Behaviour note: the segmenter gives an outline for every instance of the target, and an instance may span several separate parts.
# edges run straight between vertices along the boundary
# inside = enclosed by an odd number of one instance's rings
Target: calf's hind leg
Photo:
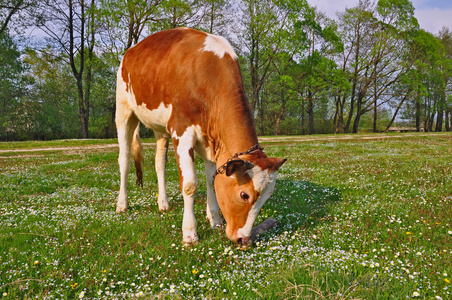
[[[219,206],[216,197],[214,186],[213,178],[216,171],[216,166],[214,162],[208,161],[204,161],[206,178],[207,192],[207,206],[206,210],[207,218],[210,223],[212,228],[221,225],[221,222],[219,214]]]
[[[119,150],[119,156],[118,161],[120,169],[120,189],[117,204],[116,213],[126,212],[128,207],[127,186],[128,175],[130,170],[131,148],[132,141],[135,134],[138,134],[139,122],[137,118],[132,111],[128,110],[127,109],[126,105],[117,105],[116,116],[116,123],[118,136]]]
[[[160,211],[167,211],[169,208],[168,200],[167,196],[165,183],[166,179],[166,168],[167,158],[168,142],[169,144],[168,138],[154,130],[154,134],[156,138],[156,147],[155,162],[155,166],[158,182],[158,205]]]

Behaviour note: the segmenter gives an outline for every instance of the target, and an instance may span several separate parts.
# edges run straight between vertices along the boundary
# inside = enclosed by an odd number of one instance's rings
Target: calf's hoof
[[[159,211],[161,212],[165,212],[169,210],[169,205],[167,204],[165,205],[159,205]]]
[[[169,205],[168,200],[166,195],[162,195],[160,193],[157,197],[157,201],[159,209],[160,212],[164,212],[169,210]]]
[[[215,219],[208,216],[206,218],[207,220],[210,224],[212,229],[222,227],[223,223],[221,219],[219,218],[218,217],[215,221]]]
[[[185,235],[183,236],[183,240],[182,242],[184,246],[191,246],[195,244],[199,241],[197,234],[193,234],[195,235]]]
[[[117,206],[116,211],[117,214],[123,213],[127,211],[127,207],[123,206]]]

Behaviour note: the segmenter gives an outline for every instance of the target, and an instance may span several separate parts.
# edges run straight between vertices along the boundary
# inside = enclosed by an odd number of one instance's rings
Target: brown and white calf
[[[226,233],[230,240],[244,243],[249,240],[255,219],[264,204],[273,192],[278,168],[284,163],[286,159],[268,158],[259,146],[252,113],[244,91],[236,54],[225,38],[186,28],[179,28],[155,33],[128,50],[124,56],[117,74],[116,123],[120,148],[119,159],[121,182],[116,212],[127,211],[127,178],[130,167],[130,153],[132,149],[139,181],[141,179],[139,122],[154,130],[157,141],[155,163],[158,181],[158,204],[161,212],[169,209],[165,184],[165,171],[169,138],[172,138],[177,160],[184,203],[183,228],[183,242],[189,244],[198,241],[195,217],[193,207],[198,181],[194,161],[194,150],[204,160],[207,183],[207,217],[213,227],[220,224],[219,208],[227,224]]]

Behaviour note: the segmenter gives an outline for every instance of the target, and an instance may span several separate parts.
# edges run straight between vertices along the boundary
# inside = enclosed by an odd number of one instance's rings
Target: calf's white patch
[[[268,199],[272,194],[275,188],[277,172],[270,172],[267,170],[262,170],[260,167],[256,166],[249,170],[248,173],[253,181],[254,186],[256,191],[260,193],[260,195],[258,199],[251,209],[248,214],[247,220],[245,224],[242,228],[238,229],[237,233],[239,238],[246,238],[251,236],[253,225],[262,207]]]
[[[134,97],[132,92],[134,106],[132,108],[135,114],[142,123],[147,127],[162,133],[167,133],[167,129],[166,129],[168,121],[171,116],[172,110],[172,105],[165,106],[162,101],[157,108],[152,110],[149,110],[144,103],[141,105],[136,105],[135,97]]]
[[[236,60],[237,56],[234,50],[228,41],[224,38],[223,37],[210,34],[207,34],[204,44],[204,48],[202,49],[203,51],[212,52],[220,58],[220,59],[224,57],[225,54],[229,54],[232,58]]]

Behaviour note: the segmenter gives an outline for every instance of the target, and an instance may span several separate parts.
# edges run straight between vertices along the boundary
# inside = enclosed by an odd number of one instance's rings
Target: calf
[[[117,74],[116,121],[120,149],[119,160],[121,182],[116,212],[127,211],[127,178],[130,167],[131,148],[135,163],[138,181],[142,181],[141,164],[141,148],[139,138],[139,122],[153,130],[156,138],[155,166],[158,180],[158,200],[159,210],[164,211],[169,208],[165,184],[165,171],[169,138],[173,142],[179,170],[180,186],[184,198],[183,233],[183,243],[190,244],[198,240],[195,217],[193,207],[198,181],[194,161],[194,150],[204,161],[207,184],[207,217],[213,227],[221,224],[219,209],[227,223],[226,234],[230,240],[241,243],[248,243],[257,214],[274,190],[277,171],[286,159],[268,158],[259,146],[252,112],[245,94],[236,54],[225,38],[186,28],[178,28],[155,33],[128,50],[124,56]]]

